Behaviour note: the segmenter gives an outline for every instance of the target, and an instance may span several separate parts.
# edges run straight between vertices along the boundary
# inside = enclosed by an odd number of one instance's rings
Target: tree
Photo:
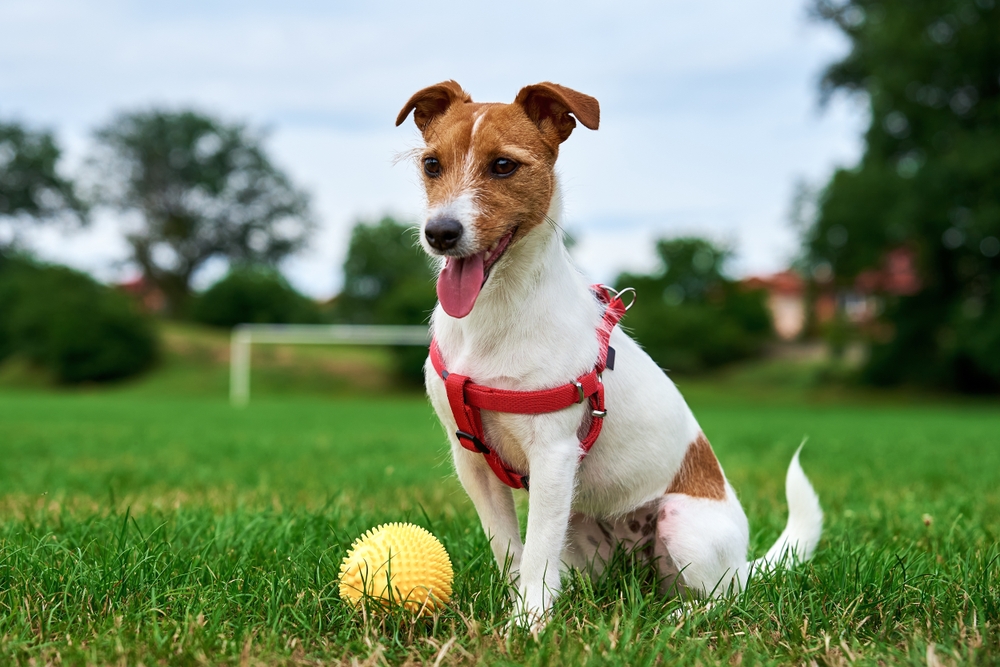
[[[336,312],[338,318],[352,323],[375,324],[414,324],[426,322],[436,302],[434,284],[435,276],[428,257],[414,241],[413,230],[388,216],[375,223],[362,221],[353,228],[343,268],[344,276],[344,289],[337,299]]]
[[[271,163],[262,146],[260,137],[240,124],[231,124],[191,111],[172,112],[157,110],[120,115],[96,133],[100,151],[91,161],[102,173],[100,199],[126,213],[137,213],[141,223],[128,234],[133,259],[141,268],[147,280],[163,292],[170,315],[184,315],[191,298],[191,277],[208,259],[222,257],[232,262],[274,264],[302,246],[313,226],[307,195],[293,187],[287,176]]]
[[[434,283],[435,275],[427,255],[415,243],[412,229],[386,216],[377,223],[360,222],[353,229],[344,266],[344,289],[335,302],[335,316],[339,321],[363,324],[422,324],[427,322],[437,300]],[[422,365],[427,355],[427,349],[409,347],[394,349],[399,374],[408,381],[417,382],[422,380]]]
[[[315,302],[296,291],[278,271],[268,266],[237,266],[197,298],[192,309],[192,317],[196,321],[215,326],[230,328],[243,323],[273,323],[278,324],[301,323],[319,323],[322,319],[319,307]]]
[[[904,250],[915,258],[921,287],[913,293],[884,293],[885,308],[881,326],[873,329],[872,353],[864,375],[876,383],[914,382],[973,391],[1000,391],[1000,78],[1000,11],[993,0],[930,0],[918,4],[901,0],[814,0],[815,15],[837,26],[851,41],[851,50],[843,60],[830,66],[821,82],[824,99],[839,90],[865,98],[870,105],[871,117],[864,156],[856,167],[837,171],[820,197],[817,219],[804,238],[811,262],[830,268],[841,287],[850,287],[867,270],[880,267],[889,253]]]
[[[0,122],[0,218],[6,217],[11,218],[26,217],[43,220],[65,217],[78,221],[83,221],[87,210],[77,195],[72,182],[58,174],[56,168],[61,152],[51,133],[31,131],[18,124]]]
[[[763,292],[745,290],[725,276],[724,268],[730,253],[700,238],[679,238],[657,241],[657,252],[661,263],[659,269],[651,275],[622,274],[615,282],[617,288],[634,287],[637,293],[636,306],[630,310],[625,324],[648,353],[661,367],[680,372],[699,372],[758,354],[773,331]]]

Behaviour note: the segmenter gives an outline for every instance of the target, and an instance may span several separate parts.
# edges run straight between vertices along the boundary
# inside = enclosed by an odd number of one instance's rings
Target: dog
[[[770,569],[788,558],[803,562],[811,557],[820,538],[823,517],[819,502],[794,453],[785,482],[790,515],[784,532],[763,558],[748,562],[749,531],[747,518],[703,431],[675,385],[645,352],[606,315],[614,308],[625,311],[614,290],[591,288],[570,260],[559,225],[560,199],[554,170],[559,149],[578,123],[596,131],[601,111],[595,98],[551,82],[521,88],[513,103],[477,103],[453,80],[420,89],[405,103],[396,120],[397,127],[412,113],[425,143],[417,158],[427,196],[427,214],[420,226],[420,243],[441,264],[437,284],[439,302],[431,317],[434,344],[425,369],[427,394],[450,440],[456,473],[477,511],[500,570],[509,571],[514,594],[514,622],[527,627],[542,628],[561,587],[560,576],[569,566],[599,574],[617,548],[640,549],[654,557],[666,590],[708,597],[741,590],[753,570]],[[469,408],[467,393],[531,397],[565,387],[569,405],[534,413]],[[526,537],[522,544],[512,487],[527,486],[530,477]],[[588,454],[581,444],[595,430],[600,433]],[[581,379],[596,377],[585,399]],[[481,437],[459,426],[476,421]]]

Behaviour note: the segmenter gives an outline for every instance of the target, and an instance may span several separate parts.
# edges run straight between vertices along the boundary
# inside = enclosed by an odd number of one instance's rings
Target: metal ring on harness
[[[629,303],[624,307],[627,312],[634,304],[637,296],[636,290],[632,287],[627,287],[619,291],[607,285],[600,285],[601,288],[606,290],[613,295],[613,298],[621,299],[622,295],[628,294],[630,293],[632,297]]]

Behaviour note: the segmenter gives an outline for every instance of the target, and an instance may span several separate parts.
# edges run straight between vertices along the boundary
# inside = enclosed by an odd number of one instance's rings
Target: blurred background
[[[682,377],[755,367],[754,380],[816,385],[901,385],[937,391],[996,392],[1000,387],[1000,122],[997,11],[992,0],[924,3],[919,9],[890,3],[774,0],[760,3],[637,3],[607,6],[459,5],[431,13],[406,2],[350,7],[320,3],[173,3],[168,7],[116,2],[10,1],[0,7],[0,253],[0,384],[54,386],[167,376],[185,366],[209,374],[197,387],[223,390],[226,332],[238,322],[420,324],[434,304],[433,274],[408,231],[421,217],[421,187],[405,152],[420,143],[412,124],[394,128],[394,115],[412,91],[454,77],[480,101],[510,101],[522,85],[549,79],[596,96],[603,106],[600,132],[576,131],[560,159],[569,241],[578,266],[593,281],[639,288],[639,302],[625,323],[663,367]],[[261,350],[264,392],[275,383],[311,391],[413,386],[421,355],[411,350]]]

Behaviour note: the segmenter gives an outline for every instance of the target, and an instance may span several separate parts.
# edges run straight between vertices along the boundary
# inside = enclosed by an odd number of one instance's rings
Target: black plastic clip
[[[479,438],[474,435],[461,430],[456,431],[456,436],[460,439],[465,439],[472,443],[475,448],[479,453],[486,454],[492,453],[491,451]]]

